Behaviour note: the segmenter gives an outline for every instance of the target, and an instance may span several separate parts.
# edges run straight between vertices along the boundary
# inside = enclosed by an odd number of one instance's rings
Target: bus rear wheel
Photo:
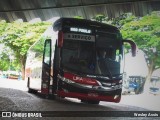
[[[30,88],[28,88],[28,93],[32,93],[36,94],[37,92],[38,91]]]
[[[139,94],[140,92],[140,88],[136,88],[135,90],[135,94]]]
[[[30,79],[28,77],[27,85],[28,89],[28,93],[32,93],[36,94],[37,92],[37,90],[31,89],[30,86]]]

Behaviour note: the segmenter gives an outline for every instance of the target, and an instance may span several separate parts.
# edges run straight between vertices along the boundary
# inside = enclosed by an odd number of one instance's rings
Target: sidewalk
[[[131,95],[123,95],[120,103],[123,104],[129,105],[136,106],[148,109],[148,110],[159,111],[160,111],[160,95],[154,95],[149,93],[147,94]]]
[[[0,87],[5,88],[9,88],[16,89],[24,91],[27,91],[27,81],[23,80],[10,79],[4,78],[0,78]]]

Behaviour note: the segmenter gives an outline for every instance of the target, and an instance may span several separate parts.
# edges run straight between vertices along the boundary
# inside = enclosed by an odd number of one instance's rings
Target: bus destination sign
[[[91,33],[91,30],[90,29],[78,28],[73,27],[69,29],[71,30],[69,31],[76,32],[87,33]]]
[[[80,34],[66,33],[64,35],[64,39],[77,40],[86,41],[95,42],[95,36],[91,35]]]

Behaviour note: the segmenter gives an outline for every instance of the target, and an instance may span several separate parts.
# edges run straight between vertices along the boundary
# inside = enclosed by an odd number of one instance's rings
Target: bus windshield
[[[62,66],[65,71],[70,71],[70,72],[88,75],[97,75],[110,77],[114,75],[118,75],[121,74],[120,72],[121,54],[122,56],[121,52],[120,47],[116,46],[116,44],[108,38],[103,38],[102,35],[100,35],[96,37],[97,42],[90,41],[86,41],[69,39],[65,39],[64,42],[62,50]]]

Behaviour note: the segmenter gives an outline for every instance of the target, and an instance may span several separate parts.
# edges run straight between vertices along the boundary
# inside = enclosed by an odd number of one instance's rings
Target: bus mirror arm
[[[135,57],[136,55],[136,46],[135,42],[134,42],[131,40],[122,40],[123,43],[129,43],[131,46],[132,56]]]

